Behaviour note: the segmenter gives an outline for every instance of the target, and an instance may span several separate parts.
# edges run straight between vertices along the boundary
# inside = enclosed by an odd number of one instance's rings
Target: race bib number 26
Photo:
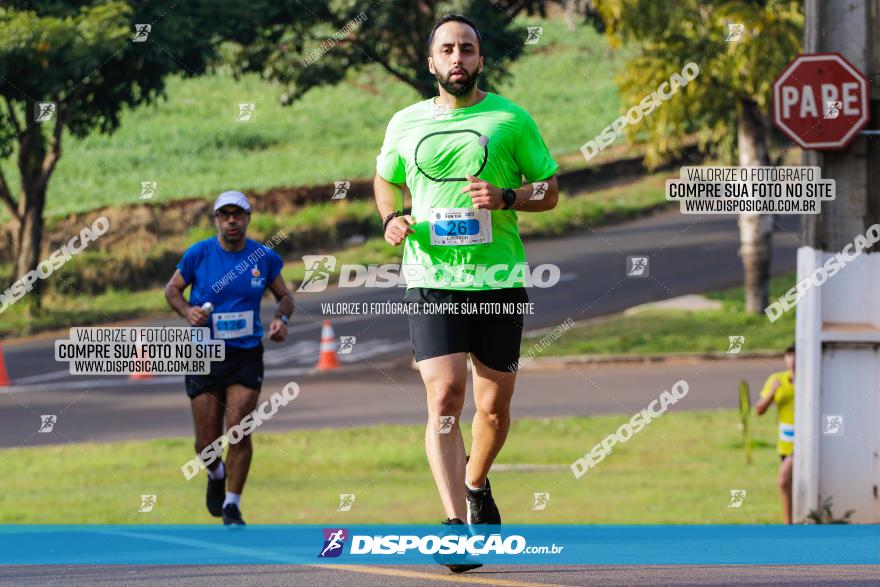
[[[492,234],[491,213],[488,209],[465,208],[429,208],[430,237],[432,245],[468,245],[488,243],[492,242]]]

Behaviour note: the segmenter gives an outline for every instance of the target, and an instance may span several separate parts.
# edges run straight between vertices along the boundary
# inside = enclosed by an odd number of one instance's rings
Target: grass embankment
[[[120,129],[112,135],[94,134],[82,140],[65,136],[65,150],[48,188],[47,216],[58,216],[103,206],[139,203],[141,181],[158,181],[154,202],[196,196],[209,197],[227,189],[259,190],[280,186],[306,186],[372,176],[387,123],[394,112],[421,99],[412,88],[394,79],[378,65],[352,71],[339,85],[317,87],[288,108],[278,102],[282,89],[251,74],[237,79],[222,73],[189,79],[170,78],[166,98],[150,106],[122,112]],[[586,24],[569,33],[562,19],[525,18],[519,24],[545,27],[539,45],[526,45],[523,57],[510,64],[510,75],[496,90],[526,108],[534,117],[554,155],[576,154],[582,166],[584,161],[577,149],[620,115],[621,103],[614,79],[626,60],[627,49],[611,50],[605,37]],[[245,123],[237,122],[238,103],[255,103],[254,121]],[[14,193],[19,181],[11,158],[4,165]],[[0,220],[8,217],[0,209]]]
[[[96,281],[105,273],[94,269],[101,266],[102,259],[86,252],[65,265],[60,273],[50,278],[54,287],[45,294],[42,309],[36,312],[28,312],[26,297],[3,312],[0,324],[0,336],[20,336],[42,330],[126,319],[168,310],[162,290],[158,287],[134,291],[119,288],[90,293],[64,287],[65,275],[77,275],[71,281],[81,280],[82,271],[92,271]],[[664,174],[656,174],[626,185],[600,190],[581,197],[561,197],[559,205],[552,212],[544,214],[519,214],[521,233],[527,237],[556,236],[589,226],[596,227],[611,218],[618,219],[633,217],[664,202]],[[401,249],[389,246],[379,235],[380,229],[372,203],[352,201],[311,206],[294,215],[276,217],[263,214],[254,214],[248,236],[264,241],[282,229],[292,239],[301,231],[335,231],[340,222],[364,222],[373,229],[365,243],[332,252],[337,258],[337,268],[343,264],[379,264],[400,262]],[[213,234],[207,227],[192,229],[174,241],[163,241],[162,247],[177,247],[182,251],[191,243]],[[301,259],[295,258],[286,262],[283,274],[287,282],[298,283],[303,279],[304,269]],[[173,271],[173,264],[166,269],[168,278]],[[0,267],[0,274],[10,269]],[[125,254],[138,255],[137,250]]]
[[[753,465],[745,465],[735,410],[682,412],[679,405],[652,423],[577,481],[567,467],[632,415],[516,420],[498,463],[560,465],[560,470],[540,472],[515,471],[492,473],[493,488],[506,523],[703,524],[779,523],[780,518],[775,479],[778,463],[773,446],[774,424],[771,418],[753,419]],[[423,450],[424,426],[418,425],[255,434],[255,456],[242,506],[248,523],[438,523],[443,516]],[[191,438],[114,443],[65,445],[0,451],[5,480],[0,499],[0,523],[219,523],[204,510],[204,472],[188,483],[178,468],[193,455]],[[156,494],[157,502],[152,513],[137,513],[142,494]],[[740,508],[728,508],[731,489],[745,489],[748,495]],[[357,495],[351,512],[336,512],[342,492]],[[550,492],[549,504],[544,511],[532,511],[535,492]]]
[[[252,75],[236,80],[224,74],[168,81],[167,98],[151,106],[123,113],[120,130],[109,136],[96,134],[81,140],[67,136],[64,154],[50,182],[46,214],[49,229],[62,215],[102,207],[140,203],[140,181],[157,180],[158,190],[151,203],[200,195],[207,197],[229,188],[262,190],[276,186],[311,185],[371,176],[387,122],[395,111],[419,99],[415,92],[375,66],[353,72],[337,86],[317,88],[289,108],[278,105],[280,89]],[[497,90],[528,109],[538,122],[546,143],[563,166],[584,165],[578,147],[618,116],[622,104],[613,78],[624,62],[627,49],[611,50],[605,38],[587,25],[570,34],[562,20],[526,19],[520,23],[545,27],[539,44],[526,46],[526,55],[511,65],[511,75]],[[211,233],[210,226],[203,225],[149,242],[133,234],[129,246],[114,246],[114,251],[87,251],[53,275],[41,309],[31,313],[21,301],[2,314],[0,336],[21,336],[42,330],[130,318],[167,309],[158,283],[138,285],[124,276],[134,271],[162,277],[173,272],[173,263],[190,243]],[[623,218],[638,213],[642,206],[662,202],[661,183],[651,182],[562,203],[552,215],[522,215],[523,233],[557,235],[587,223],[597,225],[608,214]],[[369,202],[338,202],[305,208],[294,215],[253,214],[251,237],[268,239],[280,228],[293,235],[309,232],[336,233],[341,223],[376,222]],[[381,263],[397,261],[398,252],[384,246],[377,233],[366,230],[367,244],[338,253],[341,262]],[[256,102],[255,121],[247,123],[235,122],[238,102]],[[300,280],[304,269],[294,261],[284,271],[287,279]],[[13,164],[3,164],[14,192],[19,184]],[[10,282],[11,265],[0,263],[0,277]],[[0,208],[0,222],[8,219]]]
[[[780,352],[793,343],[795,331],[795,311],[788,312],[771,324],[764,314],[750,315],[744,312],[744,295],[741,287],[727,290],[706,294],[708,298],[722,301],[722,309],[690,312],[682,310],[658,309],[647,310],[628,316],[621,313],[570,329],[542,351],[540,356],[558,356],[588,354],[611,354],[628,353],[639,354],[670,353],[727,352],[730,335],[745,335],[745,343],[742,352],[771,350]],[[780,296],[795,284],[795,273],[771,279],[771,301]],[[525,353],[543,338],[544,334],[523,339],[522,348]]]

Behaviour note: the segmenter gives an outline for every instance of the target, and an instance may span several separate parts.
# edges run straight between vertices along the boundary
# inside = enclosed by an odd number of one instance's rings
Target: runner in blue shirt
[[[165,290],[167,302],[193,326],[206,326],[211,328],[211,338],[225,341],[225,361],[212,361],[210,375],[186,375],[186,389],[191,401],[196,437],[195,449],[198,455],[223,434],[224,411],[227,430],[241,422],[242,418],[256,409],[263,378],[263,331],[260,315],[260,302],[267,288],[279,302],[268,332],[270,340],[281,342],[287,337],[287,322],[294,309],[293,297],[281,275],[283,263],[281,257],[266,246],[245,238],[252,208],[242,192],[228,191],[219,196],[214,205],[214,220],[217,236],[193,244],[184,254]],[[240,498],[248,473],[253,451],[250,436],[246,434],[238,443],[229,445],[226,463],[218,458],[208,465],[207,507],[211,514],[223,518],[224,524],[244,524],[240,509]],[[188,302],[182,295],[188,285],[191,289]],[[206,310],[201,306],[211,304]]]

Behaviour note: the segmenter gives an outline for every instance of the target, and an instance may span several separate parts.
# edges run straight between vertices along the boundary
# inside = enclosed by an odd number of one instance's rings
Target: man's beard
[[[451,73],[444,78],[440,74],[435,74],[435,77],[445,91],[454,96],[462,96],[467,94],[472,90],[476,83],[479,76],[478,68],[471,72],[467,71],[465,68],[461,68],[465,75],[464,78],[454,82],[450,81]]]
[[[241,228],[237,228],[238,231],[236,235],[230,235],[225,231],[221,231],[221,237],[223,241],[229,244],[236,244],[244,238],[244,234]]]

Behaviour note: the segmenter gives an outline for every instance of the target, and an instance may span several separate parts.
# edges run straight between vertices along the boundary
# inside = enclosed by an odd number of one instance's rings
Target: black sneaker
[[[225,487],[226,477],[219,479],[212,479],[209,477],[207,482],[206,501],[207,508],[210,514],[215,517],[220,517],[223,512],[223,505],[225,498]]]
[[[468,516],[468,523],[472,525],[479,524],[484,524],[501,525],[501,519],[499,511],[492,495],[490,482],[487,477],[485,488],[478,490],[472,490],[466,487],[466,492]]]
[[[239,525],[243,526],[246,525],[242,517],[239,507],[235,503],[230,503],[223,507],[222,512],[222,516],[224,525]]]
[[[437,562],[447,567],[454,573],[463,573],[483,566],[482,563],[468,563],[463,561],[467,560],[467,555],[443,555],[435,554],[434,557]],[[464,526],[464,524],[459,518],[451,518],[442,523],[447,526]],[[466,533],[466,530],[461,531]]]

